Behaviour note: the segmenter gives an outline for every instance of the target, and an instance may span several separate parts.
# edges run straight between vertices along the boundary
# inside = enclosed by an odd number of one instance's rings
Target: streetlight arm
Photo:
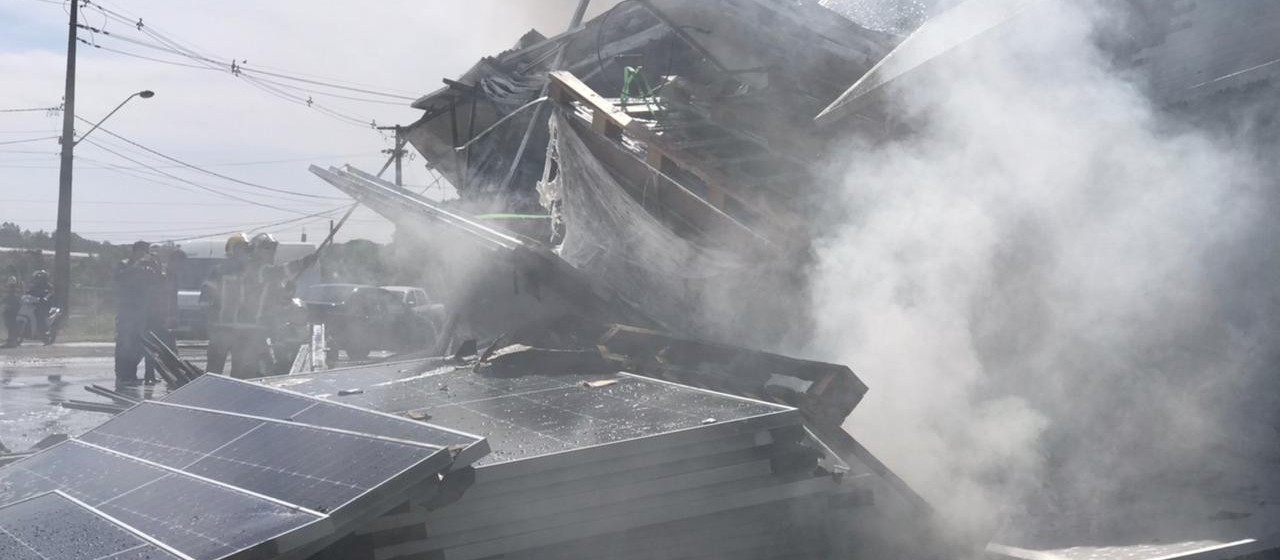
[[[126,104],[135,97],[140,94],[135,93],[128,97],[123,101],[114,109],[104,117],[92,126],[90,130],[72,142],[72,146],[78,145],[82,141],[90,134],[97,129],[100,125],[117,112]]]
[[[103,123],[122,108],[126,104],[134,98],[140,96],[144,98],[150,98],[155,94],[149,90],[144,90],[133,94],[125,99],[115,108],[90,128],[85,134],[81,135],[79,139],[74,140],[71,145],[76,146],[94,131]]]

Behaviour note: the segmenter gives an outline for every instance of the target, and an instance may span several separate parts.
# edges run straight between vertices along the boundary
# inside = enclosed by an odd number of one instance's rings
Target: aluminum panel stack
[[[484,435],[495,451],[475,463],[472,482],[450,504],[408,504],[357,529],[359,545],[346,548],[343,554],[372,550],[371,558],[620,558],[652,557],[659,547],[663,557],[714,556],[752,548],[760,558],[791,557],[806,552],[821,558],[826,539],[810,537],[821,528],[829,508],[865,505],[871,498],[863,477],[842,476],[846,468],[810,437],[796,408],[723,394],[620,372],[495,376],[437,362],[368,367],[267,379],[262,383],[336,402],[409,417]]]

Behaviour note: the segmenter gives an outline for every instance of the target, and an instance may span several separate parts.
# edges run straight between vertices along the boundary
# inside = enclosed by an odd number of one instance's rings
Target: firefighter
[[[23,290],[21,275],[16,266],[11,265],[3,278],[3,286],[0,287],[3,291],[3,318],[7,337],[4,347],[13,347],[17,345],[18,335],[17,317],[20,309]]]
[[[282,264],[275,264],[275,258],[279,243],[272,234],[262,233],[255,236],[251,242],[252,252],[255,305],[253,315],[259,328],[251,342],[251,348],[265,365],[258,373],[282,373],[280,369],[290,364],[299,338],[297,334],[287,332],[291,322],[292,296],[296,286],[296,279],[308,268],[316,262],[318,255],[314,254]]]
[[[117,307],[116,311],[115,372],[117,384],[125,386],[138,385],[137,368],[143,357],[143,337],[147,330],[149,318],[152,312],[154,293],[159,289],[160,275],[159,266],[150,253],[151,245],[145,241],[139,241],[132,244],[130,256],[118,264],[114,276]]]
[[[206,370],[215,373],[223,373],[229,354],[232,362],[231,376],[244,377],[255,368],[256,357],[251,358],[245,352],[247,334],[257,326],[248,318],[247,295],[251,288],[250,282],[251,264],[250,260],[251,248],[248,237],[240,232],[229,237],[225,245],[226,260],[212,270],[202,287],[200,301],[206,305],[209,339]]]

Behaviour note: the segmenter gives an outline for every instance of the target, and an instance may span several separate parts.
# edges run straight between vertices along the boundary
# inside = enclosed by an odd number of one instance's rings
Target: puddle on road
[[[25,451],[44,438],[56,434],[78,435],[109,419],[108,415],[61,408],[58,403],[68,399],[99,400],[81,388],[90,384],[109,384],[114,381],[109,360],[78,360],[68,363],[53,363],[44,359],[38,364],[7,364],[0,368],[0,444],[12,451]]]

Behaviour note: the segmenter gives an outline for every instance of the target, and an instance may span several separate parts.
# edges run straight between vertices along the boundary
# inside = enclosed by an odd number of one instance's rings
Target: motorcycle
[[[61,308],[50,306],[45,323],[48,332],[40,333],[35,332],[39,324],[37,320],[37,308],[46,302],[44,298],[24,294],[21,299],[21,303],[15,323],[17,330],[16,342],[20,345],[24,340],[41,338],[45,345],[52,345],[56,340],[62,314]]]

